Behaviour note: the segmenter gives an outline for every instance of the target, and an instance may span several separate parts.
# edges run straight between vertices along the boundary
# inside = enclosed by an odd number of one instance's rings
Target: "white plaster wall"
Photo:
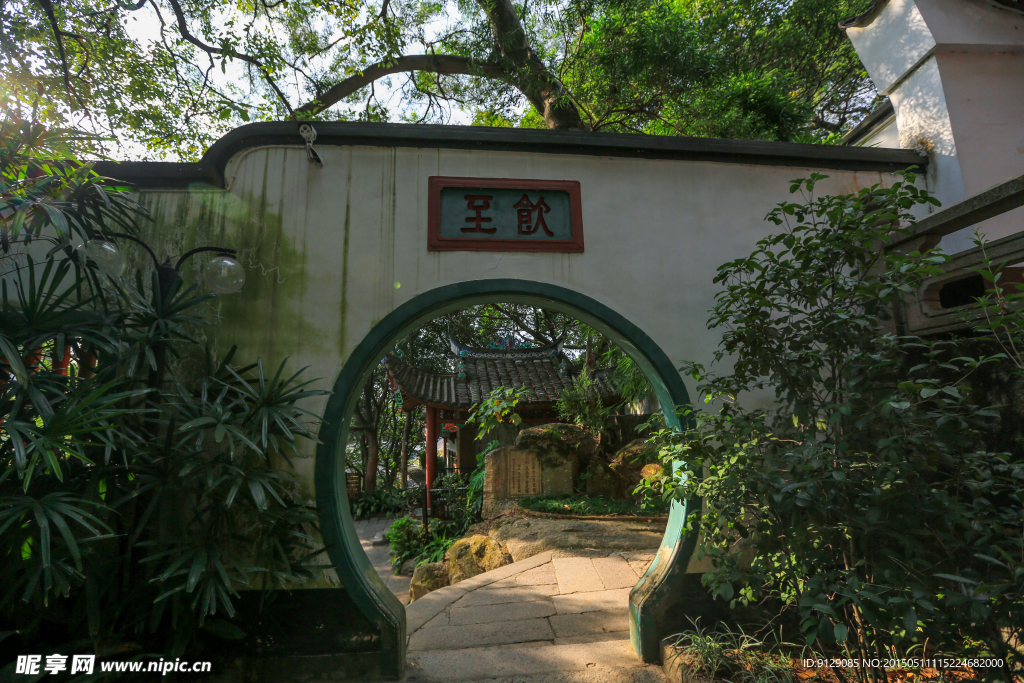
[[[309,374],[332,384],[347,356],[381,318],[414,296],[445,284],[485,278],[518,278],[564,286],[601,301],[643,329],[673,361],[691,360],[709,364],[721,334],[704,326],[718,286],[712,282],[719,264],[748,254],[758,239],[776,228],[762,219],[775,203],[789,199],[789,181],[813,170],[717,163],[428,149],[325,146],[319,149],[324,168],[309,164],[302,148],[263,148],[243,153],[226,169],[231,188],[226,199],[179,194],[179,206],[167,192],[157,210],[158,222],[199,220],[202,233],[194,238],[240,248],[251,267],[242,293],[221,299],[222,320],[212,332],[221,353],[232,343],[239,344],[239,360],[262,355],[269,366],[288,355],[295,367],[311,366]],[[576,180],[581,183],[585,251],[580,254],[427,251],[427,182],[431,175]],[[852,191],[871,184],[891,182],[891,175],[874,172],[824,171],[832,177],[818,186],[820,194]],[[231,219],[197,218],[201,204],[219,202],[237,214]],[[296,461],[302,475],[312,481],[312,459]],[[253,254],[252,240],[261,241],[259,254]],[[320,412],[324,400],[309,407]]]
[[[942,80],[966,195],[974,195],[1010,178],[1024,173],[1024,52],[991,53],[949,52],[936,55]],[[993,240],[1024,230],[1024,208],[1020,208],[974,226]],[[1019,32],[1024,39],[1024,25]],[[972,228],[963,232],[970,236]]]
[[[927,171],[929,189],[944,206],[961,200],[966,196],[956,144],[950,120],[936,58],[932,54],[926,61],[904,78],[898,87],[889,94],[894,107],[901,148],[925,150],[931,162]],[[972,246],[960,233],[944,237],[940,245],[947,253],[955,253]],[[934,207],[927,207],[921,214],[933,212]]]
[[[929,186],[944,206],[1024,172],[1024,25],[1024,16],[981,0],[891,0],[867,26],[846,29],[847,33],[878,89],[891,97],[896,113],[901,147],[927,149],[933,161],[929,171]],[[1024,211],[1018,210],[944,238],[940,246],[951,254],[972,247],[971,236],[976,227],[996,239],[1024,229]]]
[[[935,40],[914,0],[891,0],[871,23],[865,26],[847,28],[846,32],[879,93],[885,94],[909,71],[935,47]]]
[[[1012,11],[985,0],[916,0],[919,12],[940,50],[949,51],[978,51],[1001,52],[1024,43],[1024,15]]]
[[[926,151],[931,162],[927,172],[929,189],[944,206],[965,198],[964,185],[942,82],[934,52],[936,42],[915,0],[891,0],[867,26],[847,28],[846,32],[879,92],[890,97],[896,116],[897,147]],[[959,234],[944,237],[939,246],[950,254],[971,247],[969,239]],[[920,207],[919,218],[936,210],[931,207]],[[889,131],[887,139],[891,140],[893,131]]]
[[[887,122],[872,134],[864,138],[857,146],[901,149],[899,131],[895,116]]]

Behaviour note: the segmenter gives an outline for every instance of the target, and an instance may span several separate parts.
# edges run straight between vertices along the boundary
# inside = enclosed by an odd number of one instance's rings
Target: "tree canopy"
[[[869,0],[567,0],[346,0],[337,3],[318,0],[139,0],[133,4],[122,0],[0,0],[0,103],[6,110],[52,125],[77,124],[113,136],[154,158],[171,154],[193,160],[225,130],[246,121],[282,119],[448,122],[455,110],[481,124],[777,140],[817,141],[848,128],[866,113],[876,93],[837,21],[863,10]]]

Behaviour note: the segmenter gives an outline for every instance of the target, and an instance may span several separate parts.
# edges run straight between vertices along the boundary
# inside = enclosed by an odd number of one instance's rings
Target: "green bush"
[[[791,659],[782,649],[786,644],[779,641],[769,642],[747,634],[741,629],[735,630],[723,623],[716,629],[705,628],[694,622],[692,628],[674,636],[673,647],[675,652],[689,658],[690,664],[702,678],[712,682],[716,679],[746,683],[792,683],[794,679]]]
[[[781,204],[767,216],[783,230],[760,241],[753,255],[722,265],[715,281],[722,285],[708,326],[725,332],[716,360],[730,360],[731,371],[718,377],[695,363],[685,367],[697,381],[700,398],[715,409],[686,415],[687,429],[665,434],[664,459],[684,464],[664,484],[665,496],[683,501],[704,499],[703,509],[688,520],[688,532],[700,534],[698,553],[712,560],[704,581],[717,597],[732,602],[776,601],[788,607],[807,644],[821,651],[865,659],[924,643],[968,656],[990,653],[1011,663],[1021,656],[1008,648],[1003,635],[1021,629],[1024,538],[1024,466],[1019,455],[986,452],[982,444],[999,413],[972,402],[971,376],[982,365],[1007,362],[1006,354],[989,354],[974,339],[927,341],[898,334],[889,313],[898,296],[912,295],[946,258],[934,252],[902,254],[884,246],[915,224],[909,209],[935,201],[915,187],[910,173],[890,188],[874,186],[849,195],[816,198],[812,190],[821,175],[794,182],[791,191],[804,193],[802,202]],[[752,409],[736,399],[774,391],[774,409]],[[1010,679],[1009,668],[986,670],[986,675]],[[1020,315],[1001,324],[1021,328]],[[882,673],[860,669],[859,680]]]
[[[470,520],[466,519],[444,520],[430,520],[429,527],[429,532],[422,552],[416,564],[422,564],[442,561],[446,552],[455,542],[465,534],[470,524]]]
[[[396,568],[406,561],[417,557],[423,553],[425,542],[422,524],[413,518],[406,517],[397,520],[391,525],[385,535],[386,540],[388,541],[392,558],[392,565]]]
[[[599,392],[597,383],[588,370],[584,369],[577,377],[572,387],[564,389],[556,404],[560,415],[561,419],[575,424],[594,433],[600,433],[606,424],[611,407],[605,407]]]
[[[420,505],[418,489],[381,489],[371,494],[350,500],[350,511],[354,519],[364,519],[377,516],[393,517],[415,509]]]
[[[454,542],[464,535],[470,523],[465,519],[449,520],[431,520],[426,531],[421,523],[411,518],[404,518],[395,521],[384,536],[389,542],[393,568],[397,569],[401,564],[410,559],[416,559],[417,565],[433,562],[440,562],[447,551]]]

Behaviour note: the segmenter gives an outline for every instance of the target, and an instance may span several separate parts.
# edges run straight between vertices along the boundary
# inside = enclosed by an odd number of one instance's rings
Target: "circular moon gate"
[[[331,560],[350,603],[352,622],[366,625],[363,634],[354,633],[344,639],[352,645],[352,667],[365,677],[400,678],[404,671],[406,644],[405,609],[379,578],[362,549],[351,518],[344,476],[344,450],[348,435],[348,423],[364,383],[394,341],[441,314],[471,305],[498,301],[537,305],[571,315],[608,336],[637,363],[652,383],[670,427],[678,425],[676,406],[689,403],[686,388],[673,364],[647,334],[611,308],[579,292],[547,283],[516,279],[470,280],[430,290],[397,307],[374,327],[347,359],[336,381],[324,413],[316,459],[315,485],[323,538]],[[631,644],[644,661],[658,661],[660,640],[689,615],[704,598],[685,571],[697,539],[683,530],[686,517],[699,508],[699,500],[672,504],[665,535],[653,563],[631,592],[629,602]]]

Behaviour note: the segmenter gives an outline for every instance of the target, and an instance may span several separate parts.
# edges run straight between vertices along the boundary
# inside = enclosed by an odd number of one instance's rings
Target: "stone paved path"
[[[433,592],[407,607],[408,658],[407,683],[473,682],[504,683],[665,683],[661,667],[641,663],[629,644],[627,595],[654,556],[648,552],[588,553],[584,551],[549,551]]]
[[[372,541],[377,534],[385,531],[395,519],[379,517],[354,522],[362,547],[375,570],[384,582],[404,605],[408,604],[410,576],[397,576],[392,573],[388,544],[373,546]]]

